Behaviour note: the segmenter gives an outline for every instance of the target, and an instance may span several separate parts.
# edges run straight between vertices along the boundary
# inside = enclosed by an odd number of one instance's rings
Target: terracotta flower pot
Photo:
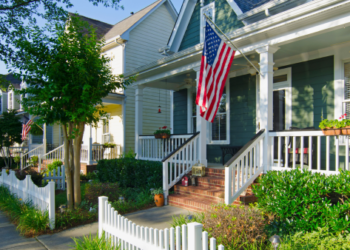
[[[154,196],[154,200],[157,207],[160,207],[164,205],[164,195],[162,194],[157,194]]]
[[[348,127],[341,128],[341,133],[344,135],[350,135],[350,126],[346,126]]]
[[[162,137],[162,135],[160,134],[156,134],[154,135],[156,139],[161,139]]]
[[[166,133],[160,135],[163,136],[160,138],[165,139],[171,138],[170,137],[170,135],[168,134],[164,134]]]
[[[324,129],[322,130],[324,135],[329,136],[341,135],[341,129],[336,129],[331,128],[327,129]]]

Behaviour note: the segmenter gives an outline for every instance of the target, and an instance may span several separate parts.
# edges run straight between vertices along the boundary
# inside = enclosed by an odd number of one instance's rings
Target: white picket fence
[[[55,228],[55,183],[50,181],[46,187],[37,187],[33,182],[30,175],[27,175],[24,180],[20,180],[15,176],[15,172],[11,170],[9,171],[9,175],[7,174],[5,169],[2,169],[2,173],[0,177],[0,185],[7,187],[11,193],[17,195],[17,197],[25,201],[31,201],[33,205],[42,211],[48,211],[49,215],[50,228],[53,229]]]
[[[60,167],[57,168],[57,172],[55,169],[52,171],[48,173],[45,173],[44,176],[43,180],[46,181],[53,181],[56,183],[57,189],[64,190],[65,190],[65,168],[63,165],[60,169]]]
[[[108,202],[108,197],[101,196],[103,197],[99,197],[99,237],[101,237],[104,230],[107,241],[109,238],[114,246],[120,246],[121,250],[128,249],[153,250],[173,250],[177,249],[188,250],[216,250],[216,238],[211,238],[209,242],[207,232],[202,232],[203,225],[199,223],[190,223],[181,227],[160,230],[137,225],[114,210]],[[223,245],[218,246],[218,250],[225,250]]]

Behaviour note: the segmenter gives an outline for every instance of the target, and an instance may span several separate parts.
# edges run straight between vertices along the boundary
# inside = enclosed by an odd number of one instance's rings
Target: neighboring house
[[[166,197],[169,189],[198,161],[207,166],[227,166],[221,173],[226,180],[215,196],[224,195],[226,203],[232,203],[253,181],[262,171],[287,169],[286,162],[290,168],[303,167],[315,172],[330,174],[337,173],[339,169],[349,169],[349,149],[347,136],[324,136],[317,127],[322,119],[337,119],[344,113],[349,113],[350,87],[350,2],[333,0],[273,0],[184,0],[179,16],[169,40],[166,50],[167,56],[133,70],[127,70],[125,77],[138,74],[137,82],[133,85],[140,94],[144,88],[154,88],[173,91],[171,118],[171,125],[174,134],[189,134],[180,136],[172,136],[170,140],[162,142],[143,136],[146,132],[142,127],[143,99],[135,101],[136,113],[142,112],[136,124],[137,143],[134,147],[139,159],[163,160],[164,188]],[[219,110],[213,123],[207,122],[200,117],[195,103],[196,85],[199,74],[203,45],[205,19],[203,13],[211,17],[216,24],[260,71],[261,75],[237,52],[229,73]],[[170,204],[187,204],[194,196],[182,198],[172,194],[169,198]],[[244,146],[244,148],[230,160],[232,155],[223,155],[223,151],[233,151]],[[199,200],[196,206],[205,207]],[[169,170],[167,166],[173,166],[174,170]],[[190,136],[199,131],[199,135]],[[176,150],[174,154],[168,154]]]
[[[137,12],[132,14],[127,18],[114,25],[101,22],[87,17],[81,16],[82,20],[87,22],[95,28],[99,39],[103,39],[105,42],[102,53],[112,59],[110,65],[114,74],[119,75],[145,64],[163,57],[159,50],[167,44],[170,35],[172,31],[178,15],[170,0],[157,0],[152,4]],[[87,125],[84,132],[81,156],[81,161],[83,166],[92,164],[103,158],[116,158],[122,153],[130,150],[134,151],[135,137],[135,90],[132,86],[125,89],[118,89],[111,93],[103,99],[104,110],[107,112],[106,119],[102,118],[97,127]],[[143,95],[144,105],[144,128],[147,133],[151,133],[160,127],[165,125],[170,126],[170,119],[169,115],[170,106],[171,92],[167,90],[161,90],[154,88],[146,88]],[[63,157],[63,139],[61,130],[59,125],[52,126],[52,137],[56,149],[49,151],[42,157],[44,161]],[[101,144],[109,142],[118,145],[113,149],[103,149]],[[161,106],[161,113],[158,113],[159,106]],[[30,154],[36,154],[39,152],[34,152]]]

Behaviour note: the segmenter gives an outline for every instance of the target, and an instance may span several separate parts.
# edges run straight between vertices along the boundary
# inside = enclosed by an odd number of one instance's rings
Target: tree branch
[[[20,3],[16,5],[8,6],[4,7],[6,6],[0,6],[0,11],[14,10],[14,9],[22,7],[30,4],[34,2],[39,2],[42,0],[28,0],[30,1]]]

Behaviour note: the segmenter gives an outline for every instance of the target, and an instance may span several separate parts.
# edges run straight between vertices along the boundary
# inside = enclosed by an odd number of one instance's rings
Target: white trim
[[[170,109],[170,127],[172,131],[170,132],[174,133],[174,91],[170,91],[170,104],[171,102]]]
[[[227,0],[227,1],[231,7],[234,11],[237,16],[238,18],[238,16],[243,14],[242,10],[240,8],[236,3],[234,0]]]
[[[192,131],[193,126],[192,123],[192,94],[193,92],[191,88],[187,88],[187,133],[193,133],[197,131]]]
[[[215,1],[205,6],[200,9],[200,43],[202,43],[204,42],[206,19],[204,15],[205,12],[209,18],[211,15],[211,19],[215,24]],[[211,14],[209,13],[212,12]]]
[[[292,125],[292,90],[291,85],[292,87],[292,82],[291,67],[287,68],[275,71],[273,76],[287,75],[287,81],[283,82],[275,83],[273,83],[273,91],[281,90],[285,90],[286,91],[285,96],[286,94],[285,105],[285,130],[289,130]]]
[[[208,131],[209,137],[208,145],[215,145],[230,144],[230,80],[231,79],[227,78],[225,86],[226,94],[226,140],[213,140],[212,137],[212,123],[209,123],[209,127]]]
[[[261,12],[263,12],[268,9],[283,3],[291,0],[274,0],[266,3],[251,10],[241,14],[237,17],[239,21],[250,16],[252,16]],[[227,1],[231,1],[233,0],[229,0]]]
[[[256,132],[260,131],[260,100],[260,77],[257,73],[256,78]]]
[[[169,41],[168,45],[171,51],[176,52],[177,52],[179,48],[186,30],[190,20],[193,12],[196,5],[196,0],[185,0],[182,7],[176,23],[170,38]]]

